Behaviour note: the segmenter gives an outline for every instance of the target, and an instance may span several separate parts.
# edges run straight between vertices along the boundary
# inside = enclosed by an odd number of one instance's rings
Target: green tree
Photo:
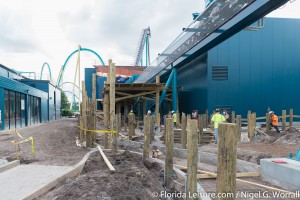
[[[69,110],[70,106],[70,103],[67,97],[63,91],[61,93],[61,99],[62,109],[64,109]]]

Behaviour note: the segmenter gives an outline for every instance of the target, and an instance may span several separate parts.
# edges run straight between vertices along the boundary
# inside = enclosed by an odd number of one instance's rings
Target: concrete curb
[[[13,161],[8,163],[1,166],[0,169],[0,173],[8,170],[20,165],[20,161],[19,160],[15,160]]]
[[[91,154],[97,151],[96,149],[93,149],[85,155],[81,161],[75,165],[62,176],[58,178],[56,178],[46,184],[42,186],[38,189],[25,197],[24,200],[30,200],[38,197],[44,194],[50,190],[58,185],[59,183],[60,182],[72,177],[79,175],[82,171],[85,164],[87,160]]]

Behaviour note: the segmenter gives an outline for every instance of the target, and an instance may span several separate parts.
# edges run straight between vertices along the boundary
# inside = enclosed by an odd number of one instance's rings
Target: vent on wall
[[[226,66],[213,66],[212,69],[212,80],[228,80],[228,67]]]

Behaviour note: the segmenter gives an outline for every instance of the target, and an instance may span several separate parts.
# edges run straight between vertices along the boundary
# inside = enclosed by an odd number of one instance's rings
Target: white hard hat
[[[133,112],[133,110],[130,110],[130,112]]]
[[[269,114],[273,114],[275,112],[271,111],[270,110]]]
[[[151,111],[149,109],[147,113],[150,114],[151,114]]]
[[[175,111],[173,109],[171,113],[175,113]]]

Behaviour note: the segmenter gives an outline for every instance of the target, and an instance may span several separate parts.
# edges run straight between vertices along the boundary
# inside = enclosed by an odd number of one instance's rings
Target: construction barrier
[[[16,146],[16,150],[17,158],[18,160],[18,154],[17,152],[19,151],[17,147],[20,144],[25,143],[31,141],[31,151],[34,158],[35,160],[35,153],[34,142],[34,138],[35,137],[31,136],[25,139],[24,138],[16,129],[15,132],[16,136],[21,138],[23,140],[21,141],[15,141],[17,140],[10,141]]]

